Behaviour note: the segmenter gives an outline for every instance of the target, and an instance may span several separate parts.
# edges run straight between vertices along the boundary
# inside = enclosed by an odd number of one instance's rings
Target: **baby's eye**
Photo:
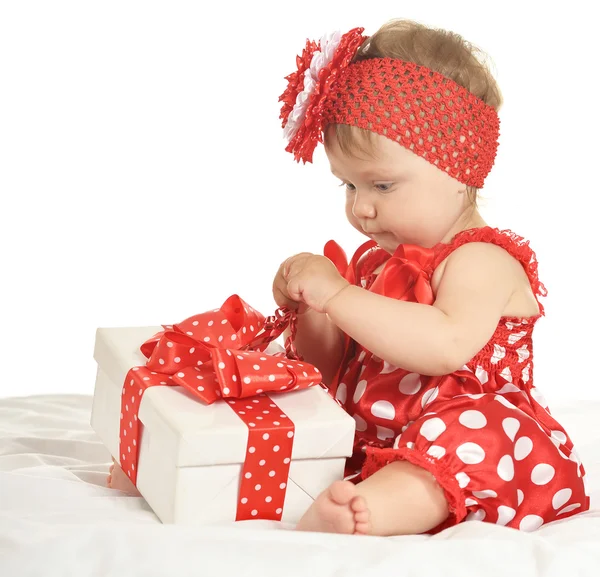
[[[392,186],[392,183],[384,183],[380,184],[376,184],[375,186],[377,189],[378,190],[382,192],[386,192],[390,190]]]
[[[355,189],[354,185],[350,184],[352,183],[347,183],[343,182],[338,186],[343,187],[345,187],[347,191],[354,191]]]

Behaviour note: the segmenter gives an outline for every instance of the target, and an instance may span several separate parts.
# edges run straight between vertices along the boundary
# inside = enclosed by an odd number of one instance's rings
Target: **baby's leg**
[[[113,460],[113,464],[111,465],[107,479],[107,486],[114,489],[119,490],[134,496],[141,496],[139,492],[134,485],[121,468],[117,462]]]
[[[356,486],[348,481],[336,482],[319,496],[297,525],[298,530],[325,532],[358,533],[385,536],[423,533],[432,529],[444,521],[449,515],[448,505],[443,491],[431,474],[421,468],[406,461],[397,461],[387,465]]]

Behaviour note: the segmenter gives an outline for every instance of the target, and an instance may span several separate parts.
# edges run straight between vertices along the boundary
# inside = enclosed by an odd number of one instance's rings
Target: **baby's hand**
[[[273,296],[276,303],[279,307],[284,306],[296,311],[300,314],[304,313],[309,308],[305,303],[292,299],[288,292],[288,282],[286,278],[289,272],[289,262],[293,259],[299,259],[303,257],[313,256],[312,253],[300,253],[285,260],[280,266],[274,279],[273,286]]]
[[[350,284],[341,276],[333,263],[326,257],[309,253],[301,253],[287,259],[280,268],[285,294],[292,301],[302,302],[317,312],[323,312],[329,300]]]

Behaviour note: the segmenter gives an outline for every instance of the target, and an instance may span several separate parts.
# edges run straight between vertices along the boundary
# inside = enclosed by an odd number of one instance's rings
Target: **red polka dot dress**
[[[452,513],[432,534],[464,520],[475,519],[528,531],[535,530],[542,525],[589,509],[589,498],[584,491],[585,471],[566,431],[553,417],[533,381],[532,331],[536,320],[545,313],[539,299],[540,315],[529,318],[502,318],[488,344],[463,368],[449,375],[432,377],[409,372],[388,364],[354,341],[349,342],[345,363],[331,391],[356,422],[355,455],[348,461],[347,476],[354,482],[359,482],[394,460],[406,460],[424,468],[433,474],[445,492]],[[434,300],[430,282],[434,270],[452,251],[468,242],[489,242],[500,246],[522,263],[537,299],[546,293],[538,278],[536,258],[527,241],[511,232],[485,227],[461,232],[448,244],[440,244],[430,249],[403,244],[391,256],[370,240],[359,248],[350,265],[350,275],[357,285],[374,292],[402,300],[432,304]],[[384,263],[384,267],[377,276],[372,272]]]

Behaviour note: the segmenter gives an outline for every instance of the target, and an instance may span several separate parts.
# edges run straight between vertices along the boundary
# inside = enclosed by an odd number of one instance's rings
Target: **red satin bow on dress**
[[[417,302],[423,304],[433,304],[434,297],[430,282],[434,263],[434,250],[414,245],[407,244],[398,246],[393,255],[386,261],[383,268],[369,289],[372,292],[399,300]],[[341,275],[352,284],[356,284],[358,263],[361,257],[368,251],[377,247],[376,241],[371,240],[366,242],[358,248],[349,264],[344,250],[334,241],[330,239],[324,247],[324,255],[332,261]],[[335,395],[339,381],[352,352],[352,341],[346,334],[344,360],[329,386],[330,395]]]
[[[430,282],[434,254],[433,250],[414,245],[400,245],[385,265],[370,288],[372,292],[398,300],[416,302],[423,304],[433,304],[434,297]]]

